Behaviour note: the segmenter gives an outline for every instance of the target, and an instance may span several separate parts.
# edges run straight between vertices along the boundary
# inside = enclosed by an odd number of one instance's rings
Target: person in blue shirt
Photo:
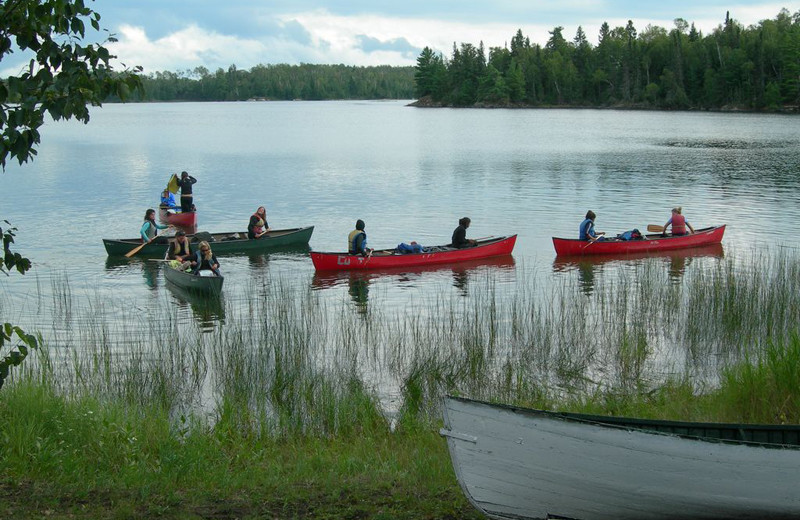
[[[140,235],[144,243],[148,243],[157,237],[157,230],[162,229],[166,229],[171,226],[164,226],[155,222],[155,209],[148,209],[144,217],[144,222],[140,230]]]
[[[591,241],[602,240],[604,232],[596,232],[594,228],[594,223],[596,216],[593,211],[589,210],[586,215],[584,221],[580,224],[579,233],[579,240]]]
[[[174,195],[169,190],[165,189],[162,193],[161,197],[160,206],[164,208],[176,208],[176,203]]]
[[[348,237],[348,251],[351,255],[360,254],[364,256],[368,256],[372,253],[372,249],[367,248],[367,236],[364,230],[365,228],[364,220],[358,219],[356,223],[355,230],[351,231]]]

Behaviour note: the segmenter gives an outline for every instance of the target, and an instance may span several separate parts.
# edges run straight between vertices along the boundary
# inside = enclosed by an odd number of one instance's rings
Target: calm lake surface
[[[653,262],[679,279],[689,269],[703,269],[723,256],[745,254],[761,247],[793,251],[797,248],[796,223],[800,221],[800,118],[776,115],[585,110],[509,110],[419,109],[406,106],[408,101],[384,102],[276,102],[107,105],[92,111],[91,123],[53,122],[43,127],[41,148],[33,164],[11,164],[0,178],[0,217],[18,228],[16,250],[33,260],[34,268],[24,276],[0,277],[2,318],[57,339],[84,320],[91,320],[98,301],[103,302],[102,320],[155,320],[150,310],[162,304],[178,306],[178,323],[199,323],[210,330],[225,326],[226,309],[247,304],[253,288],[279,283],[312,290],[332,314],[378,309],[384,316],[431,310],[439,297],[468,299],[488,285],[498,292],[513,291],[520,280],[535,281],[537,288],[580,285],[589,296],[597,285],[613,282],[640,262]],[[460,216],[471,216],[470,238],[518,233],[514,257],[407,273],[378,273],[363,275],[316,275],[306,249],[220,259],[226,279],[222,297],[209,312],[203,303],[165,283],[159,262],[107,258],[101,239],[136,237],[146,209],[154,207],[171,174],[184,170],[196,177],[195,198],[201,231],[245,231],[250,213],[263,204],[273,229],[315,225],[310,249],[342,251],[357,218],[365,220],[370,246],[380,248],[414,240],[426,245],[447,244]],[[586,264],[555,259],[551,236],[574,237],[587,209],[597,212],[597,228],[613,235],[629,229],[664,223],[677,204],[695,228],[728,224],[722,248],[654,258],[606,259]],[[63,320],[65,298],[73,314],[81,317]]]

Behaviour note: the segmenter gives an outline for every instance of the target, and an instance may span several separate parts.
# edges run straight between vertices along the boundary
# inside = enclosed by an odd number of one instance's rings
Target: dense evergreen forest
[[[248,71],[237,69],[234,64],[226,70],[220,68],[214,74],[204,67],[181,73],[160,72],[144,77],[145,101],[231,101],[255,99],[283,100],[364,99],[412,99],[414,95],[414,67],[397,67],[387,66],[359,67],[340,65],[258,65]]]
[[[599,44],[593,46],[580,26],[571,42],[565,39],[562,26],[554,28],[544,47],[530,42],[519,30],[511,40],[509,48],[490,48],[487,59],[483,45],[462,44],[454,47],[450,58],[446,59],[426,47],[418,57],[415,77],[417,105],[448,106],[607,106],[675,109],[746,109],[797,110],[800,103],[800,11],[792,15],[785,8],[774,18],[746,28],[728,16],[710,35],[704,35],[682,19],[676,19],[671,30],[649,25],[639,33],[630,20],[625,27],[610,28],[605,22],[599,31]]]

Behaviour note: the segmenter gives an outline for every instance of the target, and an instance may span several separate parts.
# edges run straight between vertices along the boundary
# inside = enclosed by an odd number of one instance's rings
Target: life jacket
[[[144,222],[146,223],[148,227],[145,231],[145,233],[148,238],[148,240],[152,240],[156,235],[157,231],[157,229],[154,223],[154,221],[148,220]],[[143,227],[144,229],[144,225],[143,223]]]
[[[363,234],[363,240],[362,244],[366,245],[366,233],[362,230],[353,230],[348,237],[348,252],[351,254],[358,254],[362,252],[362,250],[357,248],[357,244],[359,236]]]
[[[172,250],[172,256],[186,256],[191,254],[189,241],[185,239],[182,245],[178,240],[174,240]]]
[[[579,230],[579,240],[589,240],[593,235],[593,230],[594,222],[590,219],[586,218],[580,225]]]
[[[256,236],[261,234],[265,225],[265,221],[258,213],[254,213],[252,216],[256,218],[256,221],[253,226],[253,232]]]
[[[680,214],[674,213],[672,216],[671,223],[672,235],[682,235],[686,234],[686,220],[684,216]]]

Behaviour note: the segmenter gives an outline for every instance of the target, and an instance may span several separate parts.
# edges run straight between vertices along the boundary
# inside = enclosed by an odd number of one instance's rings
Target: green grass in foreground
[[[278,439],[265,435],[238,435],[231,429],[193,425],[177,430],[166,415],[156,410],[133,410],[90,400],[68,401],[32,384],[5,388],[0,397],[0,468],[0,514],[4,518],[438,518],[480,518],[456,485],[445,441],[430,428],[403,428],[393,433],[383,428],[341,438],[300,437]]]

